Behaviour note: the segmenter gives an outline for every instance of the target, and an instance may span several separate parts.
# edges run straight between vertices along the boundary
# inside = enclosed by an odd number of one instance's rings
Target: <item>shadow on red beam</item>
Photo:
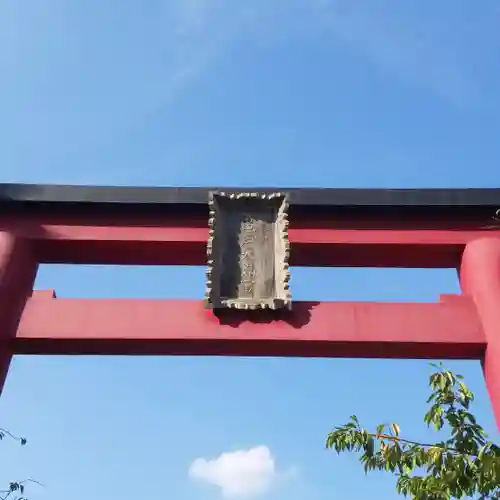
[[[347,211],[320,216],[316,213],[310,216],[293,214],[293,208],[289,217],[292,229],[307,230],[313,229],[382,230],[471,230],[500,228],[492,218],[491,213],[473,215],[457,217],[456,212],[453,216],[439,217],[434,214],[427,214],[413,215],[407,214],[403,217],[392,207],[389,213],[382,214],[371,211],[363,214]],[[41,227],[70,227],[109,228],[118,227],[141,228],[168,228],[207,229],[208,223],[208,206],[205,206],[206,215],[188,215],[177,212],[173,213],[149,214],[134,214],[123,210],[111,214],[109,209],[100,208],[97,212],[76,214],[54,215],[36,213],[11,215],[6,214],[0,215],[0,227],[9,230],[22,226],[26,228]]]
[[[205,222],[202,227],[112,225],[114,226],[54,223],[41,224],[33,221],[0,218],[0,226],[34,241],[37,258],[44,263],[152,265],[205,265],[208,228]],[[304,228],[291,226],[289,236],[292,246],[292,266],[367,266],[390,267],[455,268],[459,265],[461,252],[468,241],[486,235],[500,234],[500,230],[477,229],[473,230],[441,229],[369,229],[357,230],[333,227],[317,228]]]
[[[426,245],[342,244],[316,244],[293,242],[290,264],[294,266],[332,267],[376,267],[457,268],[465,245]],[[45,241],[37,244],[37,255],[41,263],[99,264],[104,265],[161,265],[206,266],[206,243],[180,242],[161,243],[155,242],[89,241],[83,243],[79,241]]]
[[[218,318],[199,301],[58,299],[48,294],[35,294],[26,305],[12,348],[16,354],[75,354],[128,355],[202,355],[311,357],[481,359],[485,349],[485,339],[473,304],[467,299],[446,300],[436,304],[399,303],[296,302],[291,313],[283,312],[280,318],[260,311],[249,320],[250,312],[230,311]]]
[[[292,245],[291,266],[339,266],[386,267],[454,268],[460,265],[460,256],[467,242],[484,234],[479,231],[460,232],[446,231],[361,231],[318,229],[290,231],[290,240]],[[206,265],[206,243],[208,235],[207,229],[137,228],[131,230],[124,228],[99,228],[98,232],[88,228],[73,228],[68,229],[60,228],[54,229],[44,237],[34,237],[38,258],[42,263],[101,264],[148,265]]]

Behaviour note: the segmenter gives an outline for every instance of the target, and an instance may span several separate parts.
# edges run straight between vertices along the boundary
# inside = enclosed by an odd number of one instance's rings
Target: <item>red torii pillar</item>
[[[129,354],[344,357],[473,359],[482,361],[493,410],[500,426],[500,224],[495,220],[500,200],[499,189],[412,190],[287,189],[290,205],[291,266],[334,266],[459,268],[463,295],[444,295],[437,303],[294,302],[292,312],[278,317],[263,315],[253,321],[237,312],[218,318],[199,301],[62,299],[51,292],[31,292],[39,263],[170,265],[204,265],[207,236],[207,188],[123,188],[17,185],[0,185],[0,389],[4,383],[12,354]]]
[[[473,240],[467,244],[462,257],[460,272],[460,279],[463,292],[474,300],[485,336],[486,346],[485,353],[481,359],[487,386],[497,423],[500,428],[500,236],[492,238],[482,238]]]

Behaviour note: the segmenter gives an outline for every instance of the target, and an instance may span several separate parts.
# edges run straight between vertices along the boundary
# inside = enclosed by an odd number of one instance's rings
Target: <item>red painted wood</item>
[[[28,241],[17,237],[9,233],[0,232],[0,394],[3,388],[13,352],[11,340],[15,337],[21,315],[27,299],[31,294],[37,268],[37,264]]]
[[[130,221],[92,217],[87,217],[86,224],[76,219],[29,219],[2,217],[0,221],[0,227],[5,227],[35,242],[38,260],[47,263],[157,265],[204,265],[206,261],[205,247],[208,236],[206,222],[199,219],[187,220],[184,227],[181,220],[174,226],[174,221],[166,218],[163,226],[158,226],[162,222],[156,218],[150,221],[146,218]],[[459,266],[461,253],[468,242],[485,235],[500,235],[500,229],[466,229],[458,230],[449,223],[450,229],[441,220],[434,229],[417,229],[415,221],[407,223],[413,229],[397,228],[385,228],[373,229],[375,222],[371,220],[369,229],[349,229],[336,227],[333,221],[323,221],[323,227],[302,227],[300,223],[291,226],[289,233],[292,249],[291,266],[332,266],[454,268]],[[355,228],[361,221],[352,221]],[[421,222],[424,227],[430,224]]]
[[[260,314],[258,322],[247,321],[247,313],[234,311],[219,320],[198,301],[57,299],[48,294],[35,295],[28,302],[20,324],[14,347],[16,353],[57,354],[142,354],[266,356],[405,358],[455,358],[478,359],[484,355],[485,341],[474,305],[469,299],[459,298],[434,304],[404,303],[375,303],[295,302],[293,312],[276,321],[273,315]]]
[[[475,303],[484,329],[487,345],[483,361],[483,368],[487,386],[497,423],[500,429],[500,238],[484,238],[472,242],[468,244],[464,253],[460,270],[460,278],[463,291],[471,297]]]
[[[199,217],[180,220],[167,217],[86,215],[79,218],[0,216],[0,320],[0,388],[3,383],[12,353],[55,354],[145,354],[407,358],[449,358],[482,359],[495,414],[500,425],[500,269],[500,227],[484,226],[481,221],[431,220],[403,219],[399,220],[359,219],[355,217],[291,220],[292,266],[458,267],[462,262],[461,275],[463,289],[469,296],[443,296],[438,304],[322,303],[295,303],[292,314],[278,319],[261,313],[258,321],[248,321],[241,312],[233,311],[218,319],[198,301],[94,300],[57,299],[53,293],[35,294],[26,301],[36,272],[36,262],[165,265],[205,265],[205,249],[208,233],[205,219]]]

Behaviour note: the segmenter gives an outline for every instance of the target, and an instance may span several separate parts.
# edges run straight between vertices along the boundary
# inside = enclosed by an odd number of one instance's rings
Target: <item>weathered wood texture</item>
[[[253,309],[290,307],[288,284],[289,273],[288,268],[289,247],[287,231],[288,224],[286,210],[287,204],[285,195],[278,193],[265,194],[247,193],[231,194],[213,193],[210,198],[210,234],[208,243],[207,304],[214,308],[226,308]]]

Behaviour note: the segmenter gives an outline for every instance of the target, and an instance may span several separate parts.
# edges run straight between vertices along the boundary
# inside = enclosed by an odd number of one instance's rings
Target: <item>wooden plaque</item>
[[[209,197],[209,238],[207,246],[208,267],[206,289],[206,305],[215,309],[229,308],[244,309],[269,309],[291,308],[291,297],[289,287],[290,276],[288,263],[290,248],[288,238],[287,199],[284,193],[236,193],[210,192]]]

